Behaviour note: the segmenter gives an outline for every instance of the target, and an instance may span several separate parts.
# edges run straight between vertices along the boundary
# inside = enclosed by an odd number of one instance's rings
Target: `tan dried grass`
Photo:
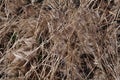
[[[1,0],[0,5],[0,63],[0,79],[3,80],[120,80],[119,62],[120,56],[119,58],[120,48],[120,28],[118,19],[120,14],[119,5],[120,4],[119,0],[115,0],[111,3],[110,1],[104,0],[94,0],[96,1],[88,0],[80,0],[80,5],[78,0],[42,0],[44,1],[39,3],[32,0],[32,4],[29,0]],[[112,3],[115,2],[115,4]]]

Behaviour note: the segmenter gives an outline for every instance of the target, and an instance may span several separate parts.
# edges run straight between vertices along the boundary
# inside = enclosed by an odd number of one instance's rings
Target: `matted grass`
[[[0,80],[119,80],[120,78],[120,20],[120,0],[0,0]]]

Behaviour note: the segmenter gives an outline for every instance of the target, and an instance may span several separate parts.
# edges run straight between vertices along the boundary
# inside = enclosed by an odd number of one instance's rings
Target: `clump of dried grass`
[[[119,18],[120,14],[119,5],[119,0],[112,0],[111,2],[106,0],[97,0],[93,1],[83,0],[45,0],[41,1],[27,0],[1,0],[0,5],[0,45],[0,78],[4,80],[44,80],[90,80],[88,79],[95,80],[119,80],[120,76],[119,65],[120,39],[120,28],[119,24],[120,24]]]

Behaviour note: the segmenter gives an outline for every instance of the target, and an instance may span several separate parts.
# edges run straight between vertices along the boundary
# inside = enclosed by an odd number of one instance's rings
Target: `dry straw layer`
[[[118,0],[0,0],[0,80],[120,80],[120,63],[119,59],[120,47],[120,5],[119,7],[120,1]]]

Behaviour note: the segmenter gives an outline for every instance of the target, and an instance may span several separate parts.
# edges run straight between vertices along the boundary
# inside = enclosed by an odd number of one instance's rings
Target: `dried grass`
[[[119,7],[120,1],[118,0],[79,0],[63,0],[30,0],[0,0],[0,80],[119,80],[120,78],[120,38],[120,5]]]

